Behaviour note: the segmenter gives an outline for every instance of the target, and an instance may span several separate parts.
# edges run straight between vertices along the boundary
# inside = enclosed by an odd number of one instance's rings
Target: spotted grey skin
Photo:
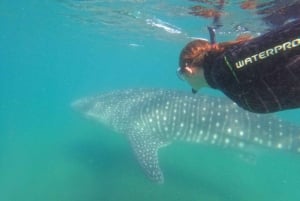
[[[180,140],[197,143],[210,144],[217,146],[237,148],[242,148],[250,144],[272,148],[300,152],[300,128],[283,121],[270,114],[256,114],[245,111],[241,109],[234,103],[226,98],[211,97],[198,95],[177,91],[157,89],[130,89],[128,90],[114,91],[96,96],[84,98],[77,100],[72,103],[73,108],[83,113],[88,117],[96,120],[112,128],[117,132],[126,134],[129,140],[137,158],[142,167],[150,178],[155,181],[160,183],[164,181],[163,174],[158,163],[158,149],[177,140]]]

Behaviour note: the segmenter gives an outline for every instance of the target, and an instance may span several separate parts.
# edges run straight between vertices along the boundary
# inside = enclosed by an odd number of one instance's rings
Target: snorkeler
[[[234,41],[222,43],[215,43],[214,30],[210,27],[211,42],[201,39],[194,40],[186,45],[180,53],[178,75],[190,84],[194,93],[204,86],[208,86],[220,90],[235,102],[241,107],[249,111],[259,113],[266,113],[273,112],[300,107],[300,20],[296,20],[256,38],[246,37],[241,37]]]

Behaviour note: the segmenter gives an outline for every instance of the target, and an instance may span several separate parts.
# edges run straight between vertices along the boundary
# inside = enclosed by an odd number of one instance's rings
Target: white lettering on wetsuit
[[[274,47],[263,51],[257,54],[255,54],[249,57],[246,57],[246,58],[235,63],[235,67],[238,69],[242,68],[248,65],[249,64],[251,64],[260,60],[263,60],[271,56],[278,54],[279,52],[283,52],[299,46],[300,46],[300,38],[298,38],[291,41],[285,42],[279,45],[274,46]]]

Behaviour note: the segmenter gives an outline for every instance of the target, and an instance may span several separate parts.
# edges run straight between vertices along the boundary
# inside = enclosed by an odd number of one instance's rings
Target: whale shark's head
[[[128,117],[130,114],[132,118],[132,113],[129,112],[136,106],[137,102],[142,101],[144,97],[142,96],[143,92],[138,90],[124,90],[122,91],[114,91],[109,93],[105,93],[94,96],[87,97],[76,100],[71,103],[71,107],[75,110],[85,115],[88,119],[93,119],[107,126],[113,127],[117,131],[123,131],[125,127],[130,121]],[[148,92],[144,94],[149,94]]]
[[[87,97],[79,99],[71,103],[71,106],[74,110],[84,114],[87,118],[96,120],[104,124],[110,125],[115,113],[111,110],[115,109],[113,102],[114,101],[106,101],[108,100],[106,96],[105,95],[101,95],[99,96]]]

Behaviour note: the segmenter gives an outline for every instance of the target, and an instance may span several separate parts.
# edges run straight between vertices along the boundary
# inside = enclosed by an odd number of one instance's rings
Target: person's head
[[[252,35],[240,35],[236,40],[227,42],[219,43],[218,44],[214,43],[213,44],[204,39],[199,39],[189,42],[182,50],[180,54],[179,61],[179,67],[177,70],[178,76],[182,79],[186,81],[192,86],[193,92],[197,92],[200,88],[207,85],[204,75],[204,70],[203,68],[205,60],[205,56],[209,53],[213,53],[216,54],[224,52],[228,48],[232,47],[234,45],[243,43],[252,39]],[[205,65],[209,65],[207,62]]]
[[[201,87],[206,86],[207,84],[204,77],[203,64],[205,55],[212,49],[212,45],[207,41],[203,39],[198,39],[188,43],[182,50],[179,57],[179,67],[177,70],[177,72],[180,78],[188,82],[191,86],[194,92],[198,91]]]

